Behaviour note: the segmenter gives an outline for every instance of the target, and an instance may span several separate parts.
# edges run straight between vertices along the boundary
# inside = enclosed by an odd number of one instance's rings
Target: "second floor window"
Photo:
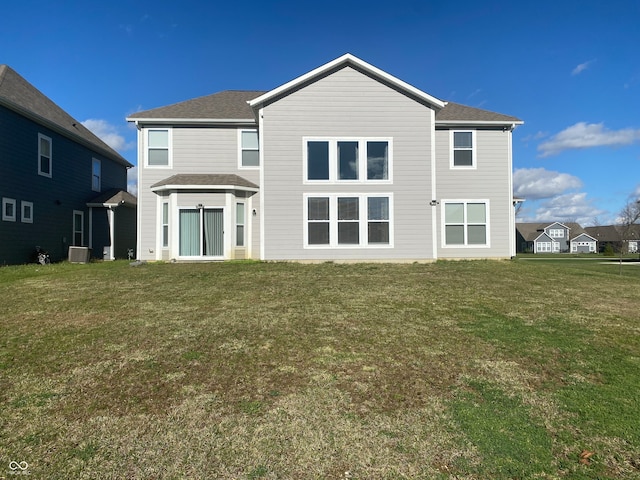
[[[150,129],[147,133],[147,166],[170,166],[170,138],[168,129]]]
[[[99,192],[101,191],[101,161],[94,158],[92,161],[92,190]]]
[[[475,156],[474,145],[475,135],[473,131],[452,131],[452,142],[453,146],[452,151],[451,166],[458,168],[475,168]]]
[[[391,139],[309,139],[304,140],[304,156],[305,180],[310,182],[323,181],[332,183],[337,182],[389,182],[391,178],[391,166],[392,162],[391,145]]]
[[[242,130],[239,132],[240,138],[240,167],[258,167],[260,163],[259,160],[259,139],[257,130]]]
[[[39,133],[38,138],[38,174],[47,177],[52,177],[52,139]]]

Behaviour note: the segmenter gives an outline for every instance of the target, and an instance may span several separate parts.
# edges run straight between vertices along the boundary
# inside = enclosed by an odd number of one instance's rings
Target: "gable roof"
[[[600,226],[586,227],[585,229],[588,234],[601,242],[617,242],[621,241],[623,235],[624,227],[619,225],[609,225],[607,226]],[[629,226],[628,234],[630,238],[640,239],[640,224],[634,224]]]
[[[574,222],[561,223],[559,222],[537,222],[529,223],[525,222],[521,223],[520,222],[516,224],[516,229],[525,241],[534,241],[548,228],[554,225],[559,225],[568,228],[571,235],[580,235],[586,231],[578,223]]]
[[[88,202],[87,201],[87,206],[92,207],[103,207],[123,205],[130,206],[137,206],[137,198],[127,191],[120,189],[111,189],[99,195]]]
[[[126,121],[153,123],[187,123],[256,124],[255,110],[267,103],[271,102],[292,91],[346,66],[352,67],[387,84],[432,107],[436,112],[436,125],[500,125],[512,127],[524,123],[518,118],[451,102],[444,102],[373,66],[350,54],[346,54],[270,91],[254,91],[228,90],[166,106],[138,112],[129,116]]]
[[[130,163],[83,125],[72,117],[7,65],[0,65],[0,105],[5,107],[70,139],[126,167],[133,167]]]

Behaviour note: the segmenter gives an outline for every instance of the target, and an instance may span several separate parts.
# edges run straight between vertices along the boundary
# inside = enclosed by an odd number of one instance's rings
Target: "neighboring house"
[[[589,236],[585,231],[578,223],[572,222],[567,223],[555,222],[550,223],[516,223],[516,241],[518,253],[557,253],[580,252],[596,252],[596,247],[595,239]]]
[[[512,193],[512,130],[522,122],[515,117],[444,102],[351,55],[347,54],[270,91],[227,91],[131,115],[128,119],[138,127],[138,260],[208,260],[240,258],[311,261],[423,261],[444,258],[508,258],[515,255],[515,221]]]
[[[621,250],[625,253],[638,253],[640,250],[640,225],[630,225],[625,239],[624,227],[619,225],[609,225],[603,226],[585,227],[586,232],[596,240],[598,245],[597,250],[603,253],[609,244],[614,251],[619,253]]]
[[[0,221],[0,264],[17,264],[33,261],[36,245],[48,252],[53,261],[68,258],[69,246],[90,247],[94,257],[102,258],[106,248],[108,258],[127,258],[127,249],[135,247],[135,218],[136,198],[126,192],[128,170],[132,165],[8,66],[0,64],[0,194],[2,211]]]

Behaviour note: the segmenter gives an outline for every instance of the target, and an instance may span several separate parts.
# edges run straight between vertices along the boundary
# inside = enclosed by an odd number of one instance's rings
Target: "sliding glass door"
[[[179,255],[182,257],[224,257],[224,243],[223,208],[203,209],[181,209],[179,212]]]

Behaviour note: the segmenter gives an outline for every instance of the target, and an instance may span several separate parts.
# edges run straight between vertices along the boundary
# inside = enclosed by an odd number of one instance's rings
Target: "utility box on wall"
[[[89,247],[71,246],[69,247],[68,258],[69,262],[74,263],[88,263],[90,260],[91,249]]]

